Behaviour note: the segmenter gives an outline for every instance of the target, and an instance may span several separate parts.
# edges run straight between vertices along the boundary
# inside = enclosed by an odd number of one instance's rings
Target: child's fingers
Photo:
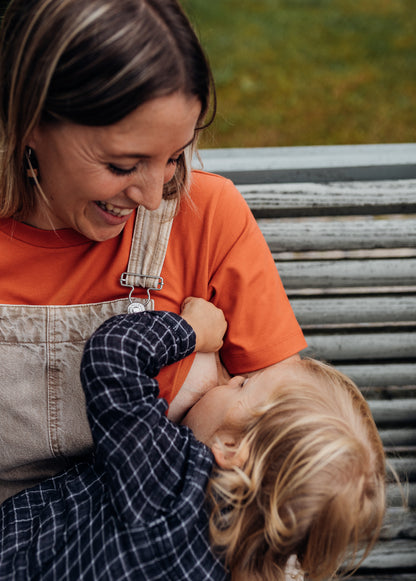
[[[187,297],[182,304],[181,316],[192,326],[196,334],[196,350],[206,352],[214,352],[220,349],[223,344],[223,337],[226,331],[227,324],[222,310],[211,303],[203,299],[194,297]]]

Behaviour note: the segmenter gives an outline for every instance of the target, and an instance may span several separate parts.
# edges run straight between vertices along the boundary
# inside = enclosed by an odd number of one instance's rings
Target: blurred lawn
[[[416,0],[181,0],[191,19],[209,56],[217,85],[218,101],[218,118],[199,144],[203,147],[238,147],[406,142],[416,142]]]

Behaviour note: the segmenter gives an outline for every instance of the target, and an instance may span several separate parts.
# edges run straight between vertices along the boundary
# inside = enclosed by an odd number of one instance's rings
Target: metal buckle
[[[135,286],[127,282],[127,276],[135,277],[139,277],[144,278],[153,279],[157,281],[155,286],[146,288],[148,298],[145,301],[143,305],[143,310],[150,301],[151,299],[150,295],[150,291],[159,291],[163,288],[164,284],[164,279],[160,276],[153,276],[141,273],[123,272],[120,278],[120,284],[131,289],[129,295],[129,312],[133,312],[141,309],[130,308],[133,305],[139,304],[132,299],[132,293],[134,292]]]

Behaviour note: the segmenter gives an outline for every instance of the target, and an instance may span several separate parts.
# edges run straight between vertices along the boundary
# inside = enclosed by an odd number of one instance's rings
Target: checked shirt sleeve
[[[191,437],[188,431],[171,423],[165,416],[167,405],[165,401],[158,398],[158,384],[154,378],[162,367],[183,358],[193,351],[195,344],[195,332],[179,315],[165,312],[145,312],[140,314],[122,315],[111,318],[96,331],[86,345],[81,367],[81,377],[86,396],[87,410],[95,445],[95,459],[97,470],[105,473],[108,481],[109,491],[118,517],[132,524],[151,520],[170,511],[178,495],[190,446]]]

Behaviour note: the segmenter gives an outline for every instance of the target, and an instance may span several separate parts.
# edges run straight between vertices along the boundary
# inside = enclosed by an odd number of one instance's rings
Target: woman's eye
[[[170,158],[168,161],[168,165],[177,165],[179,161],[180,157],[180,156],[176,158]]]
[[[120,176],[127,176],[133,174],[136,170],[137,172],[137,165],[127,169],[121,168],[112,164],[108,164],[108,169],[114,174]]]

